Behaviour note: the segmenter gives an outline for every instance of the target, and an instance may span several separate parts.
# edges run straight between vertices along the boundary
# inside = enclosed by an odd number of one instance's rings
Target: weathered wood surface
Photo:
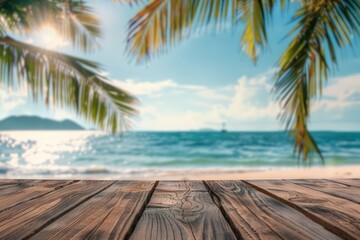
[[[328,181],[331,181],[341,183],[349,186],[358,187],[360,188],[360,179],[332,179]]]
[[[346,200],[352,201],[358,204],[360,204],[360,191],[358,191],[357,187],[352,186],[350,185],[346,185],[342,183],[338,183],[333,181],[331,181],[324,179],[316,179],[309,181],[310,180],[298,179],[296,180],[289,180],[290,182],[306,187],[335,196],[341,198],[348,199]]]
[[[135,226],[138,215],[142,208],[146,206],[148,197],[156,182],[145,182],[141,181],[135,182],[124,181],[122,182],[117,182],[70,212],[64,215],[60,221],[56,221],[49,225],[33,236],[33,239],[110,239],[124,239],[126,235],[133,226]]]
[[[203,183],[199,181],[174,181],[172,182],[160,182],[157,187],[147,207],[137,225],[130,239],[165,239],[169,240],[174,239],[236,239],[230,227],[222,215],[219,209],[214,203],[211,198]]]
[[[0,185],[0,212],[29,200],[37,198],[45,195],[53,191],[70,184],[76,181],[64,181],[58,180],[60,181],[50,180],[46,181],[36,180],[16,180],[12,182],[6,182],[8,183],[2,182]]]
[[[85,201],[105,188],[110,186],[114,182],[100,181],[81,181],[55,191],[36,199],[28,201],[8,209],[0,213],[0,239],[22,239],[31,236],[45,225],[50,223],[58,218],[63,214]]]
[[[269,196],[254,189],[248,185],[240,181],[207,181],[206,183],[220,206],[227,213],[228,217],[236,228],[242,239],[332,239],[341,239],[332,233],[326,230],[320,225],[311,220],[299,212],[285,204]]]
[[[325,228],[342,237],[348,239],[359,239],[360,233],[360,205],[347,200],[305,187],[295,184],[285,180],[281,181],[275,180],[269,180],[265,181],[245,181],[247,182],[257,189],[264,192],[273,197],[291,206],[325,227]]]
[[[25,180],[0,180],[0,239],[152,239],[320,239],[360,239],[360,179],[334,179],[304,180],[228,181],[164,181],[160,182],[150,181],[133,181]]]

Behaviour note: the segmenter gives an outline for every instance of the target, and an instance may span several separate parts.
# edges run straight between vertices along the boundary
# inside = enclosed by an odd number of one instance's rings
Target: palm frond
[[[330,69],[329,62],[336,64],[337,60],[337,54],[334,45],[336,45],[340,48],[352,43],[351,35],[359,34],[360,23],[358,18],[360,10],[360,3],[356,0],[340,1],[342,0],[324,0],[322,1],[302,1],[302,7],[297,11],[293,20],[298,22],[295,27],[290,33],[295,34],[294,38],[278,62],[280,70],[277,74],[277,80],[275,84],[275,89],[284,107],[284,111],[282,115],[282,120],[290,131],[295,140],[294,150],[305,159],[311,154],[316,153],[322,158],[321,152],[309,132],[307,128],[310,115],[311,99],[322,94],[322,87],[329,74]]]
[[[47,8],[51,9],[53,5],[47,1],[39,0],[29,1],[31,0],[17,1],[13,1],[5,0],[0,3],[0,24],[2,27],[3,31],[2,35],[5,35],[5,31],[10,31],[18,33],[23,33],[28,31],[32,27],[34,27],[34,25],[38,25],[39,22],[37,18],[33,18],[33,9],[37,10],[41,8]],[[42,13],[37,17],[42,18]],[[34,19],[31,22],[30,19]]]
[[[196,0],[183,1],[171,0],[153,0],[140,11],[130,20],[128,34],[128,49],[131,54],[137,57],[137,61],[139,62],[152,56],[165,51],[168,46],[173,46],[180,41],[188,37],[191,32],[197,30],[200,26],[205,26],[211,23],[216,27],[213,28],[224,26],[226,20],[231,20],[235,22],[238,1],[234,0],[204,0],[200,1]]]
[[[44,25],[48,25],[54,28],[64,37],[71,40],[73,46],[83,51],[91,51],[97,47],[97,40],[101,35],[100,26],[100,22],[94,13],[92,8],[84,2],[80,0],[70,0],[66,1],[62,0],[35,0],[31,1],[25,0],[23,1],[6,1],[0,5],[0,25],[5,30],[19,34],[28,34],[35,30],[41,29]],[[3,33],[2,35],[7,35]]]
[[[259,54],[259,49],[263,47],[267,42],[267,33],[266,26],[272,11],[274,4],[274,0],[243,0],[241,6],[239,10],[239,17],[245,24],[245,29],[242,35],[241,40],[241,44],[243,47],[244,51],[253,62],[256,62]]]
[[[26,87],[34,101],[45,101],[45,103],[54,107],[60,107],[74,110],[77,114],[94,124],[105,130],[109,130],[113,132],[120,132],[127,129],[131,126],[131,119],[137,115],[137,111],[135,107],[137,103],[136,99],[128,93],[116,87],[99,74],[100,66],[96,63],[91,61],[73,57],[67,55],[52,51],[45,50],[13,39],[8,37],[0,38],[0,85],[7,88],[11,87],[13,88]]]
[[[239,23],[245,23],[245,28],[240,43],[248,56],[255,62],[261,48],[266,44],[267,40],[266,27],[274,5],[274,0],[190,0],[186,1],[168,0],[153,0],[130,20],[128,34],[128,49],[131,54],[136,56],[138,62],[165,51],[167,47],[171,47],[182,40],[188,37],[191,33],[196,31],[211,24],[214,30],[222,29],[227,23],[233,27]]]
[[[81,50],[86,51],[90,51],[97,47],[97,43],[96,41],[101,35],[100,22],[94,13],[93,9],[89,6],[85,4],[82,0],[72,0],[68,1],[65,1],[64,5],[62,6],[63,10],[60,21],[58,21],[58,27],[62,30],[59,32],[72,41],[73,46],[80,47]]]

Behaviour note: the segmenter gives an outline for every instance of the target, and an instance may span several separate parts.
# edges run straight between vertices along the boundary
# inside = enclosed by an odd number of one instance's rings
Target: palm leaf
[[[241,20],[245,23],[245,29],[242,35],[241,40],[241,44],[243,47],[244,51],[248,56],[251,60],[252,59],[255,63],[259,54],[259,48],[262,48],[267,42],[267,33],[266,28],[268,19],[273,9],[274,1],[270,0],[265,1],[263,0],[246,0],[241,4],[241,8],[239,10]]]
[[[126,92],[118,88],[113,85],[98,73],[101,69],[97,63],[91,61],[73,57],[56,52],[43,49],[6,37],[0,39],[0,86],[8,88],[27,88],[34,101],[42,100],[49,105],[73,110],[80,116],[103,129],[115,132],[120,132],[131,127],[131,119],[137,115],[137,110],[133,107],[138,103],[136,99]]]
[[[145,60],[152,56],[165,51],[169,47],[176,45],[180,41],[190,36],[190,34],[210,24],[214,25],[214,29],[222,29],[225,25],[227,21],[236,22],[237,12],[239,1],[235,0],[204,0],[200,1],[196,0],[183,1],[171,0],[153,0],[134,16],[130,21],[128,31],[128,49],[130,53],[136,57],[138,62]]]
[[[308,122],[310,115],[311,99],[321,94],[323,85],[328,76],[330,69],[329,62],[336,64],[337,60],[337,56],[334,45],[341,48],[348,44],[351,44],[351,35],[359,33],[360,24],[359,20],[360,4],[357,0],[341,1],[329,1],[301,1],[302,7],[297,11],[293,20],[298,23],[290,33],[291,34],[296,33],[292,41],[278,62],[279,70],[277,80],[275,85],[275,89],[284,107],[284,111],[282,115],[282,120],[290,131],[295,140],[294,150],[305,159],[311,154],[316,153],[322,158],[321,152],[307,129]]]
[[[55,0],[51,1],[47,0],[37,0],[11,1],[7,0],[0,5],[0,32],[1,35],[6,35],[5,31],[19,34],[28,34],[36,30],[41,29],[45,24],[53,27],[64,37],[71,40],[73,46],[83,51],[90,51],[94,49],[98,46],[97,39],[101,36],[100,23],[93,11],[87,4],[80,0],[70,0],[66,1],[60,0]]]
[[[97,47],[96,39],[101,36],[100,26],[99,28],[100,23],[93,11],[91,7],[87,6],[83,1],[79,0],[72,0],[67,2],[62,6],[64,14],[60,16],[59,27],[61,29],[61,33],[66,37],[72,40],[72,44],[77,47],[84,51],[90,51]],[[65,14],[65,17],[62,16]]]

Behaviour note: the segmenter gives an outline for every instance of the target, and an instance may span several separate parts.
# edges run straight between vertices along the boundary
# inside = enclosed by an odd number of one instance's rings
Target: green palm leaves
[[[105,77],[100,74],[101,68],[99,64],[88,60],[78,58],[33,46],[10,37],[12,33],[25,35],[33,30],[37,29],[46,23],[59,30],[62,35],[71,41],[73,46],[83,51],[92,51],[98,46],[96,41],[101,34],[98,20],[90,8],[80,1],[51,1],[47,0],[19,1],[1,0],[0,5],[0,86],[10,88],[26,88],[34,101],[43,101],[48,105],[72,110],[85,119],[103,129],[113,132],[120,132],[127,129],[131,126],[131,121],[137,114],[135,107],[137,103],[136,99],[126,92],[111,84]]]
[[[329,62],[336,63],[337,57],[335,43],[339,49],[351,43],[352,34],[359,34],[359,23],[360,3],[356,0],[343,1],[325,0],[323,1],[303,1],[302,6],[296,13],[294,20],[298,22],[290,34],[296,33],[291,43],[278,61],[278,65],[280,69],[277,75],[277,80],[275,84],[275,88],[284,107],[282,118],[285,122],[288,129],[290,129],[295,140],[295,151],[306,160],[309,153],[317,152],[322,157],[319,149],[307,129],[307,122],[310,116],[311,99],[322,93],[323,82],[327,79],[329,68]]]
[[[301,158],[306,159],[316,153],[322,158],[320,151],[308,130],[308,122],[310,115],[311,99],[321,94],[322,85],[327,78],[330,67],[329,62],[336,63],[338,49],[350,44],[353,40],[353,36],[359,36],[360,18],[359,0],[300,0],[295,3],[289,0],[186,0],[182,1],[172,0],[152,0],[130,21],[128,39],[129,51],[137,57],[137,61],[141,61],[162,52],[204,26],[213,25],[215,30],[227,23],[234,27],[241,23],[245,26],[240,41],[244,51],[255,63],[261,50],[267,44],[267,23],[271,16],[274,7],[279,5],[283,11],[291,4],[298,8],[292,21],[296,22],[296,27],[288,34],[294,38],[277,63],[278,71],[275,77],[276,81],[274,89],[283,107],[281,119],[295,140],[294,150]]]
[[[167,46],[173,46],[178,42],[189,36],[192,33],[206,26],[213,25],[215,30],[220,29],[230,22],[233,26],[241,22],[245,24],[245,29],[241,38],[241,43],[244,47],[244,50],[251,59],[256,61],[259,51],[258,47],[263,47],[267,40],[266,29],[266,25],[272,10],[274,3],[272,0],[241,0],[188,0],[184,1],[170,0],[153,0],[133,17],[130,22],[128,35],[129,51],[136,56],[138,61],[141,61],[165,50]]]

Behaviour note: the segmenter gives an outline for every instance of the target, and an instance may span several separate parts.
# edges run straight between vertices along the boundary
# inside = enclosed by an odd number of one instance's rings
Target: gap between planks
[[[215,205],[219,208],[221,213],[233,232],[237,240],[239,240],[243,239],[240,232],[237,227],[236,225],[225,210],[221,203],[221,201],[219,197],[212,191],[206,181],[202,181],[206,188]]]
[[[233,227],[233,231],[238,233],[242,239],[321,239],[325,240],[330,239],[340,239],[335,235],[322,227],[323,226],[313,221],[300,212],[268,195],[261,192],[241,181],[206,181],[205,183],[213,196],[219,207],[223,209],[226,217]]]
[[[60,218],[74,209],[90,199],[101,192],[105,190],[116,183],[118,181],[115,181],[102,188],[98,191],[92,194],[87,196],[76,204],[67,209],[54,217],[50,219],[41,226],[25,237],[23,239],[25,240],[29,239],[37,233],[39,232],[46,227]]]
[[[18,202],[14,203],[14,204],[4,208],[0,209],[0,213],[1,213],[12,208],[24,203],[40,198],[57,190],[65,187],[78,182],[81,180],[73,180],[71,181],[70,181],[61,185],[57,186],[52,189],[50,189],[41,194],[33,196],[33,197],[23,199]],[[31,189],[33,187],[37,187],[35,182],[35,184],[28,187],[25,187],[23,190]],[[56,180],[50,180],[53,181],[58,181]],[[26,181],[25,179],[24,182]]]
[[[53,216],[52,216],[38,226],[34,228],[28,228],[31,230],[29,232],[24,234],[19,238],[24,239],[29,239],[34,237],[45,229],[51,225],[60,221],[66,215],[73,212],[77,209],[86,204],[100,194],[118,183],[120,183],[123,181],[90,181],[93,182],[103,182],[103,186],[102,186],[97,190],[94,189],[93,193],[92,193],[81,199],[77,203]],[[72,186],[75,183],[82,183],[89,186],[89,182],[87,181],[74,180],[66,182],[53,188],[49,188],[45,193],[40,194],[30,198],[25,198],[11,206],[6,209],[9,210],[15,208],[19,208],[21,204],[29,205],[33,201],[42,197],[45,197],[57,192],[62,191],[66,194],[66,187]],[[129,228],[124,233],[122,239],[128,239],[131,235],[137,223],[151,198],[154,191],[157,186],[158,181],[152,181],[151,187],[145,196],[145,201],[138,205],[141,208],[133,213],[134,218],[128,224]],[[5,182],[5,184],[0,183],[0,185],[10,185],[5,187],[6,188],[19,186],[21,191],[20,194],[22,198],[26,192],[23,192],[24,189],[28,190],[29,189],[37,188],[38,184],[42,184],[48,181],[29,181],[23,180],[21,181],[13,181]],[[22,184],[30,182],[31,183],[23,186]],[[6,212],[5,210],[0,213]]]
[[[152,197],[154,192],[155,192],[156,188],[158,185],[159,181],[155,181],[155,182],[151,190],[150,190],[148,195],[142,207],[135,217],[135,218],[129,229],[129,230],[125,235],[124,239],[126,240],[130,239],[139,221],[147,207]]]
[[[332,222],[328,222],[328,221],[322,219],[322,217],[319,217],[318,214],[314,213],[313,212],[303,208],[302,206],[292,202],[272,192],[272,189],[267,189],[256,184],[256,181],[252,181],[242,180],[241,181],[255,189],[291,207],[304,215],[315,222],[323,226],[324,228],[343,239],[351,239],[355,240],[358,238],[354,237],[354,235],[349,233],[348,231],[343,229]],[[339,198],[323,192],[314,189],[308,188],[310,190],[315,191],[319,193],[327,195],[330,197],[336,198],[340,200],[343,200],[348,201],[347,199]],[[306,186],[298,185],[300,187],[307,188]],[[288,183],[291,184],[297,185],[297,184],[290,182]],[[280,183],[280,181],[287,182],[286,180],[279,180]],[[259,182],[265,182],[264,180],[260,180]]]
[[[160,181],[149,202],[133,233],[129,239],[222,239],[242,239],[235,236],[233,231],[223,216],[219,208],[214,202],[203,181]]]
[[[93,194],[84,199],[80,202],[72,207],[63,212],[59,215],[54,218],[49,220],[45,224],[38,228],[31,234],[25,237],[24,239],[32,239],[32,237],[36,237],[38,233],[40,233],[49,226],[50,226],[57,221],[63,217],[63,216],[72,212],[76,209],[82,206],[98,195],[110,188],[118,183],[122,182],[120,181],[113,181],[113,182],[109,184]],[[146,199],[141,205],[141,206],[140,210],[135,213],[135,217],[134,218],[129,225],[129,229],[125,233],[123,238],[121,239],[129,239],[138,221],[142,215],[147,205],[150,200],[155,189],[158,183],[158,181],[154,181],[152,186],[146,197]]]

